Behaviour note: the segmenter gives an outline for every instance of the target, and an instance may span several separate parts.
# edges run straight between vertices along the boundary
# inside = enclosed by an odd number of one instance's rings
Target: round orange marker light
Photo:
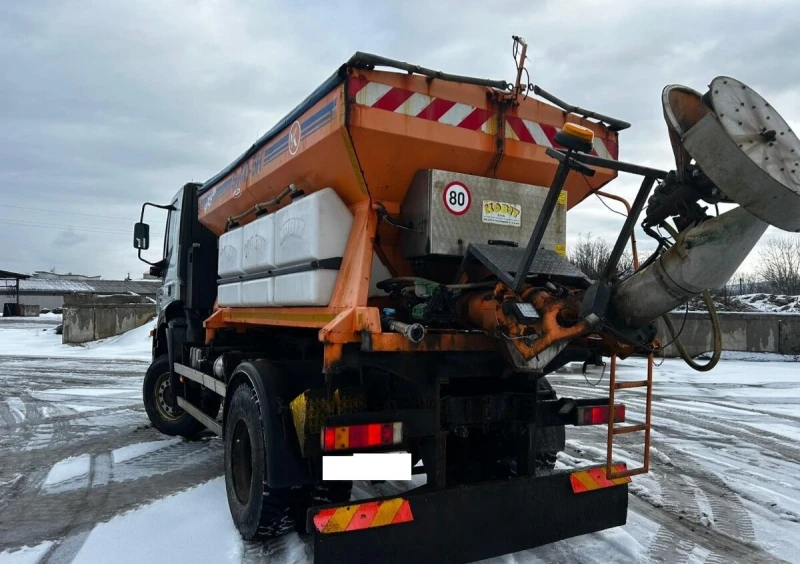
[[[569,122],[565,123],[562,131],[566,134],[592,144],[594,136],[593,131],[588,128]]]

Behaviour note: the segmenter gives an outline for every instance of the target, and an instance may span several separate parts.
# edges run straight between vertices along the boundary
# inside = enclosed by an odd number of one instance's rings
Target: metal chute
[[[723,287],[755,246],[769,225],[788,231],[800,231],[800,141],[786,122],[768,102],[746,85],[729,77],[714,78],[706,95],[684,86],[672,85],[665,88],[662,97],[664,112],[676,162],[676,170],[661,183],[650,200],[643,226],[647,230],[663,224],[671,217],[680,232],[670,248],[651,264],[617,285],[614,291],[613,306],[620,320],[630,327],[642,327],[706,289]],[[712,203],[735,203],[741,206],[714,217],[708,217],[698,201]]]

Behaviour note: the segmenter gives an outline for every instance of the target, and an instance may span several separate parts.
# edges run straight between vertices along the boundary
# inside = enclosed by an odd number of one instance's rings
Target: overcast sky
[[[140,277],[145,268],[131,247],[132,227],[144,200],[166,203],[185,181],[206,181],[234,159],[358,49],[454,73],[512,80],[511,34],[523,35],[529,43],[531,80],[565,100],[631,122],[634,127],[621,133],[621,159],[662,168],[674,167],[659,98],[665,84],[680,83],[704,92],[711,79],[723,73],[744,81],[772,103],[790,124],[800,129],[800,12],[796,2],[694,0],[690,2],[596,1],[509,1],[345,2],[189,1],[31,0],[0,3],[0,250],[0,269],[28,272],[49,268],[111,278]],[[623,219],[590,200],[568,214],[570,241],[588,230],[612,241]],[[622,176],[609,187],[631,198],[639,180]],[[155,213],[150,218],[154,234],[164,232]]]

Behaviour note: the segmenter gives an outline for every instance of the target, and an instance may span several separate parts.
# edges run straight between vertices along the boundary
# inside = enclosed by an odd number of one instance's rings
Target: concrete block
[[[800,354],[800,316],[791,316],[785,315],[778,318],[779,330],[779,352],[782,354],[796,355]]]
[[[64,308],[62,320],[63,325],[62,342],[65,343],[76,344],[88,342],[95,340],[94,310],[90,308],[67,307],[69,308]]]

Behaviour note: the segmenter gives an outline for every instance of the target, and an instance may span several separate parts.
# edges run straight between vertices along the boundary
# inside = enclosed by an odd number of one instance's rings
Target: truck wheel
[[[263,430],[261,409],[255,392],[249,385],[243,384],[235,388],[229,404],[224,436],[225,454],[225,478],[228,503],[234,523],[244,540],[265,539],[281,536],[293,530],[295,520],[292,511],[296,489],[273,489],[266,485],[266,445]]]
[[[551,427],[537,428],[536,433],[536,455],[534,463],[536,469],[554,469],[557,459],[557,453],[563,450],[565,446],[565,426],[553,426]]]
[[[193,438],[204,428],[202,424],[178,407],[171,407],[172,393],[170,382],[169,359],[168,355],[162,355],[153,361],[146,373],[143,385],[143,401],[146,412],[151,422],[155,428],[166,435]]]

